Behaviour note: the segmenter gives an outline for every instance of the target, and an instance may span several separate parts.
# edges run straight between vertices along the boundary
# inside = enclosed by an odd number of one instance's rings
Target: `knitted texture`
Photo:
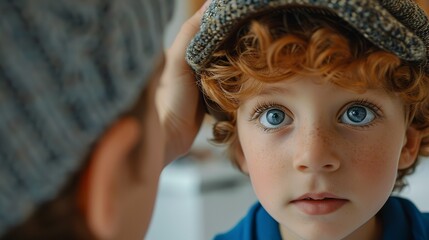
[[[85,157],[94,143],[110,124],[136,101],[162,51],[162,33],[164,26],[172,14],[173,1],[168,0],[0,0],[0,7],[0,236],[10,227],[24,221],[41,203],[55,198],[72,174],[79,170]]]
[[[395,54],[403,60],[418,63],[429,73],[428,59],[429,53],[429,20],[421,8],[411,0],[213,0],[203,16],[200,29],[188,47],[186,57],[189,64],[196,72],[203,70],[211,62],[213,54],[244,20],[273,10],[294,7],[305,9],[328,15],[335,15],[343,19],[370,41],[379,47]]]

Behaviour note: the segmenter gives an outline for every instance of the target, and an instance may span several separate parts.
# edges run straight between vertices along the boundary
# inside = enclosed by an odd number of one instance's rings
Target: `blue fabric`
[[[383,223],[383,233],[382,240],[429,240],[429,213],[421,213],[411,201],[398,197],[390,197],[379,213]],[[268,239],[273,240],[281,240],[281,237],[278,224],[265,210],[259,202],[253,205],[246,216],[232,229],[228,232],[218,235],[213,239],[217,240],[264,240]]]
[[[225,234],[219,235],[214,238],[216,240],[255,240],[260,239],[281,240],[281,237],[278,224],[265,210],[259,202],[253,205],[246,216],[231,230]]]
[[[384,228],[382,240],[401,240],[405,239],[414,240],[429,240],[429,213],[421,213],[412,202],[406,199],[401,198],[397,197],[391,197],[380,211],[380,216],[383,222],[383,228]]]

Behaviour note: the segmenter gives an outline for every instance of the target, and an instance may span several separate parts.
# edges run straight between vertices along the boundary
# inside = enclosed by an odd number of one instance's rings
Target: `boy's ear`
[[[400,170],[405,169],[411,166],[416,161],[417,155],[418,155],[422,137],[421,132],[414,127],[413,126],[409,126],[406,131],[406,133],[403,147],[402,148],[401,154],[398,167]]]
[[[234,151],[234,156],[236,160],[237,164],[241,171],[247,174],[248,174],[248,171],[247,162],[244,155],[240,141],[237,138]]]
[[[124,174],[130,174],[129,167],[129,161],[127,161],[131,153],[140,140],[140,126],[137,120],[131,117],[123,117],[115,122],[104,134],[96,145],[90,158],[88,167],[82,178],[79,188],[79,203],[84,212],[89,229],[95,235],[97,239],[110,239],[117,234],[119,225],[119,220],[121,212],[121,191],[124,191],[123,180]]]

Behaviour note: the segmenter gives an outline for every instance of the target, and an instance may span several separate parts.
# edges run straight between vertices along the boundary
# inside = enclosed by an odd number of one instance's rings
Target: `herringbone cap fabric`
[[[188,47],[186,58],[190,66],[197,72],[203,70],[210,62],[214,53],[237,27],[244,20],[262,13],[269,13],[273,10],[295,7],[321,10],[318,13],[334,14],[344,20],[370,41],[379,47],[395,54],[401,59],[419,64],[429,73],[428,59],[429,53],[429,21],[423,10],[412,0],[213,0],[203,16],[200,29]]]

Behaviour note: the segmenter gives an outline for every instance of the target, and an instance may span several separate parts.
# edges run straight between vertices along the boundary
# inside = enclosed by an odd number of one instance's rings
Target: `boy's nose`
[[[305,128],[297,133],[296,144],[293,163],[295,169],[302,172],[334,172],[340,168],[340,159],[335,141],[335,134],[326,129],[323,129],[319,127],[311,127],[309,128]]]

